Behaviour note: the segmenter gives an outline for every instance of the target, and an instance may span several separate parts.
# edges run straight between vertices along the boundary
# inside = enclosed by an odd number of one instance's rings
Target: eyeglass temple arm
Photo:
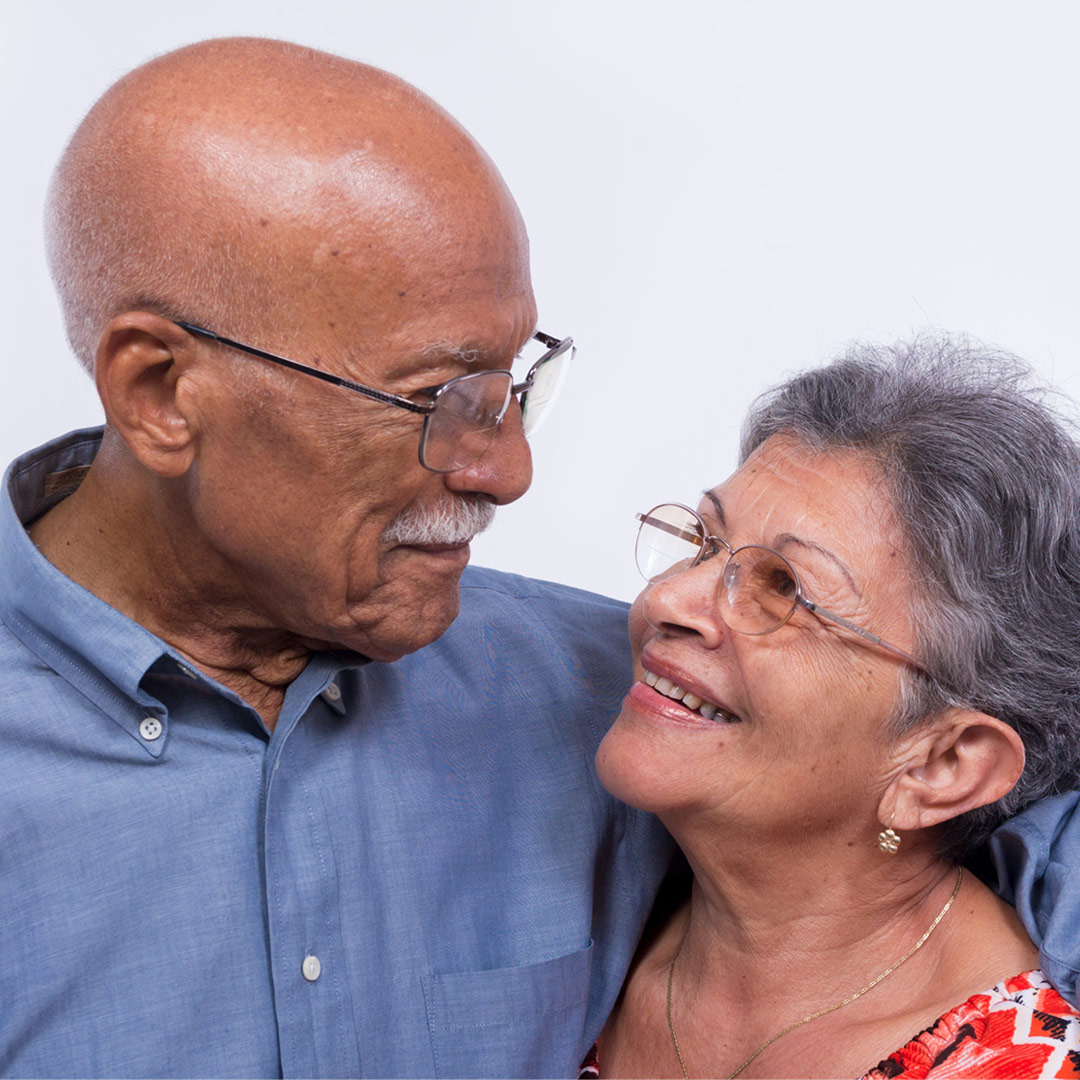
[[[235,341],[193,324],[177,321],[176,325],[188,332],[208,339],[290,369],[316,377],[331,384],[347,388],[360,393],[374,400],[394,405],[422,415],[432,412],[435,407],[433,403],[417,403],[403,397],[375,389],[266,351]]]
[[[831,612],[810,600],[800,596],[798,602],[815,614],[823,617],[847,629],[873,644],[885,649],[900,657],[920,671],[926,672],[924,665],[907,652],[843,617]]]

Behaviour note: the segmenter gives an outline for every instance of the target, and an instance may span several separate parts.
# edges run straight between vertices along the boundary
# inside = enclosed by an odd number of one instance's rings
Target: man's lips
[[[720,704],[705,700],[700,696],[676,683],[671,679],[645,668],[642,682],[659,694],[682,705],[690,711],[698,714],[708,721],[728,724],[741,722],[741,718]]]
[[[456,543],[434,543],[412,544],[399,544],[398,546],[420,551],[431,554],[457,553],[468,550],[471,541],[468,540]]]
[[[431,572],[436,572],[440,567],[459,573],[468,563],[472,553],[468,542],[461,543],[412,544],[402,543],[394,545],[381,555],[385,558],[421,559],[423,563],[417,563],[418,568],[422,565],[427,565]]]

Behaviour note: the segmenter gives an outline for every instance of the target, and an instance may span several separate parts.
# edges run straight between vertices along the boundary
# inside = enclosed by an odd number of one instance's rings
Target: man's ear
[[[134,456],[146,467],[161,476],[176,477],[186,472],[194,460],[195,419],[177,389],[195,348],[190,336],[170,321],[150,313],[134,311],[117,316],[107,326],[99,342],[95,360],[95,381],[108,424],[118,432]]]
[[[916,728],[901,742],[898,769],[882,798],[878,813],[881,823],[903,831],[928,828],[954,818],[965,812],[996,801],[1012,790],[1022,773],[1025,761],[1024,745],[1015,730],[1002,721],[975,710],[954,708],[947,711],[922,728]]]

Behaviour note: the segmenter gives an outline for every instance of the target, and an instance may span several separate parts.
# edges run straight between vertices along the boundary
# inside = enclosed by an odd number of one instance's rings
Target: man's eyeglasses
[[[635,552],[638,570],[649,582],[656,582],[702,563],[722,550],[728,553],[717,589],[719,612],[728,628],[741,634],[762,635],[777,630],[789,620],[797,607],[801,606],[819,618],[835,623],[873,644],[891,652],[921,671],[926,669],[912,655],[843,617],[829,611],[803,596],[801,583],[795,569],[783,555],[771,548],[758,545],[747,545],[734,549],[722,538],[709,534],[705,523],[695,511],[681,504],[662,504],[643,514],[636,515],[640,523]]]
[[[514,396],[519,396],[525,435],[535,433],[559,394],[575,351],[572,338],[559,339],[537,331],[532,337],[548,350],[533,364],[523,382],[515,384],[509,370],[487,370],[466,374],[420,392],[431,400],[420,401],[372,388],[327,372],[224,337],[202,327],[184,322],[175,324],[193,334],[355,392],[382,403],[423,415],[424,420],[419,443],[419,462],[429,470],[442,473],[456,471],[479,460],[490,446]]]

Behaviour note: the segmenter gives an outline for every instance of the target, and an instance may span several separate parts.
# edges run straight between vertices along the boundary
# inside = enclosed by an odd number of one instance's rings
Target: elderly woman
[[[1027,382],[1020,362],[952,341],[924,339],[896,350],[859,349],[830,366],[798,376],[757,402],[745,425],[739,469],[692,507],[666,503],[641,516],[637,563],[649,582],[630,614],[637,678],[596,758],[602,782],[619,798],[658,814],[682,847],[693,873],[692,887],[658,906],[618,1003],[598,1042],[599,1071],[607,1077],[1019,1077],[1080,1075],[1080,1017],[1037,971],[1037,952],[1013,912],[961,864],[1001,821],[1038,798],[1076,786],[1080,769],[1080,453],[1065,424]]]

